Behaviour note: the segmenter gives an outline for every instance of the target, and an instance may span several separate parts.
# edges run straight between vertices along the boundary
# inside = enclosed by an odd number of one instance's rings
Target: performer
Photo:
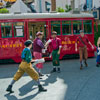
[[[32,42],[34,42],[33,45],[34,49],[33,47],[33,55],[35,59],[41,59],[42,57],[42,49],[44,49],[45,48],[43,43],[42,40],[43,36],[43,32],[37,32],[36,36],[37,36],[35,40]],[[39,76],[43,76],[42,72],[41,74],[41,69],[43,69],[43,63],[40,63],[36,65],[36,66],[38,70]]]
[[[34,80],[36,81],[38,85],[39,91],[46,91],[48,90],[44,89],[40,83],[39,79],[39,75],[38,74],[32,66],[31,62],[34,62],[34,60],[32,60],[32,57],[30,49],[32,48],[32,41],[30,40],[28,40],[24,43],[25,47],[22,52],[21,59],[22,57],[22,61],[20,65],[19,64],[19,69],[18,70],[14,76],[14,77],[11,83],[8,87],[6,91],[11,92],[9,93],[13,93],[12,88],[12,87],[16,81],[20,79],[25,72]]]
[[[86,67],[88,67],[87,61],[88,55],[87,48],[87,44],[90,44],[92,48],[93,49],[94,49],[93,45],[91,43],[88,39],[89,38],[84,35],[84,31],[82,30],[80,31],[80,35],[81,36],[77,37],[75,45],[75,51],[78,51],[78,48],[76,47],[80,47],[79,48],[80,62],[80,69],[84,68],[83,67],[83,61],[82,63],[83,59],[83,54],[84,56],[84,60],[85,58],[84,64],[85,62]],[[79,43],[78,44],[78,42],[79,42]]]
[[[53,70],[52,69],[51,73],[54,72],[58,71],[58,72],[62,71],[60,69],[60,65],[59,58],[62,46],[61,43],[61,39],[59,38],[57,38],[57,33],[58,32],[54,31],[52,33],[52,39],[50,39],[46,42],[45,47],[49,46],[47,45],[50,44],[50,46],[51,46],[53,51],[52,52],[52,56]],[[59,70],[56,70],[56,66],[58,69]]]
[[[99,36],[97,43],[97,55],[96,64],[97,62],[96,66],[99,67],[100,61],[100,38]]]

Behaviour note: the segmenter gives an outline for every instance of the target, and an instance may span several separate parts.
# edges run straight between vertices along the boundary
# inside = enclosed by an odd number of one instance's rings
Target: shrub
[[[7,8],[2,8],[1,10],[0,8],[0,13],[9,13],[9,10],[5,9]]]
[[[60,7],[58,7],[56,11],[59,12],[64,12],[64,9]]]

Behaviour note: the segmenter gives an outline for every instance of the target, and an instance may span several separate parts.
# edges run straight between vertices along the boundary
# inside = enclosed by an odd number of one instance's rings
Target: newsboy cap
[[[40,31],[36,33],[36,36],[43,35],[43,32],[40,32]]]
[[[30,44],[34,43],[30,40],[26,40],[24,43],[24,44],[27,48]]]
[[[57,35],[57,33],[58,32],[54,31],[53,30],[52,35],[55,34]]]

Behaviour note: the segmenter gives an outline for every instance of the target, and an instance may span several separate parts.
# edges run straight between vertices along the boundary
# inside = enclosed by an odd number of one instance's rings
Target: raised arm
[[[45,48],[47,48],[49,44],[50,42],[51,44],[51,39],[49,39],[45,44]]]

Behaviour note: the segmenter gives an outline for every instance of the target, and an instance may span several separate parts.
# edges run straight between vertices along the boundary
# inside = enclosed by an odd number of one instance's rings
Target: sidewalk
[[[83,67],[85,68],[82,70],[79,69],[79,64],[78,59],[72,60],[62,60],[61,63],[61,68],[62,72],[60,73],[56,73],[50,74],[50,72],[52,68],[52,63],[50,62],[46,62],[44,65],[43,73],[45,74],[41,80],[41,82],[45,88],[49,89],[48,90],[47,92],[43,92],[39,93],[38,90],[37,86],[34,80],[33,82],[30,77],[25,74],[18,82],[17,81],[13,87],[13,89],[15,92],[11,94],[9,94],[5,91],[8,85],[11,81],[13,77],[13,76],[17,70],[18,66],[18,64],[12,64],[0,65],[0,100],[100,100],[100,68],[95,67],[96,62],[94,61],[97,59],[93,58],[90,58],[88,61],[89,67],[87,68]]]

